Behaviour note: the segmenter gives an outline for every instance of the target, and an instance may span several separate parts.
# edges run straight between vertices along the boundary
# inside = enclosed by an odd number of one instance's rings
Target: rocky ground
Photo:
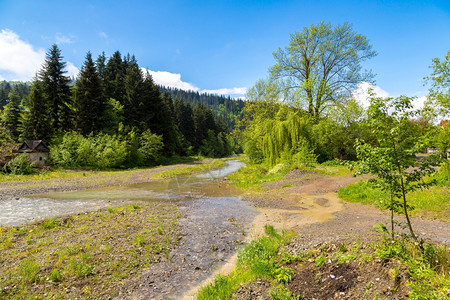
[[[263,192],[244,195],[245,199],[254,205],[261,213],[254,221],[255,234],[261,233],[264,224],[269,223],[279,228],[288,228],[294,230],[296,235],[285,250],[292,254],[298,254],[307,249],[323,247],[337,247],[342,243],[357,241],[369,243],[380,236],[374,231],[374,225],[381,223],[388,223],[390,216],[388,212],[378,210],[372,206],[355,203],[347,203],[337,198],[336,193],[339,188],[360,180],[349,175],[337,177],[331,177],[303,170],[292,170],[283,180],[264,184]],[[314,262],[294,268],[296,272],[288,287],[292,290],[300,293],[304,299],[373,299],[375,293],[387,299],[400,299],[407,298],[407,289],[399,283],[407,277],[406,271],[401,271],[394,281],[388,271],[398,267],[379,259],[363,266],[356,261],[341,265],[325,265],[319,271]],[[412,223],[418,235],[422,238],[449,245],[450,240],[450,228],[447,222],[417,218],[413,218]],[[272,299],[269,294],[270,284],[262,280],[241,286],[234,295],[234,299]],[[397,221],[404,222],[404,216],[394,216]]]
[[[198,209],[191,219],[180,219],[183,237],[177,249],[173,250],[168,261],[164,260],[142,272],[141,279],[121,291],[121,297],[136,299],[151,298],[180,298],[191,299],[195,297],[195,288],[214,277],[213,271],[226,262],[231,268],[234,263],[230,259],[235,251],[235,246],[243,241],[241,232],[247,222],[250,226],[248,238],[253,238],[262,233],[264,225],[268,223],[278,228],[289,228],[298,233],[287,248],[293,253],[325,244],[336,245],[342,242],[358,240],[369,241],[377,235],[372,228],[375,224],[388,222],[389,214],[373,207],[355,203],[344,203],[335,195],[339,188],[359,180],[349,175],[337,177],[331,177],[303,170],[292,170],[283,180],[264,184],[264,192],[244,194],[242,198],[256,208],[259,214],[247,210],[243,215],[238,215],[234,210],[218,219],[217,226],[209,229],[202,225],[201,217],[220,216],[224,207],[217,203],[214,213]],[[38,182],[20,182],[0,183],[0,199],[54,191],[65,191],[145,182],[151,180],[156,174],[168,169],[182,167],[187,165],[177,165],[157,168],[149,170],[140,170],[118,175],[96,176],[63,180],[49,180]],[[373,272],[368,279],[360,271],[360,266],[350,264],[341,270],[327,269],[325,274],[337,276],[351,283],[371,281],[382,288],[387,269],[380,267],[382,262],[374,262]],[[421,237],[445,243],[450,242],[450,232],[448,223],[439,221],[415,218],[411,222]],[[270,299],[268,292],[270,284],[265,281],[257,281],[241,287],[236,294],[236,299]],[[328,285],[329,294],[321,294],[311,289],[308,299],[350,298],[356,300],[359,294],[348,292],[352,288],[350,283],[343,287],[338,285]],[[305,289],[310,284],[308,280],[317,280],[304,272],[292,279],[293,288]],[[225,190],[232,189],[222,181],[220,189]],[[182,210],[196,210],[195,205]],[[397,221],[402,221],[402,216],[396,216]],[[327,284],[327,276],[322,279]],[[339,289],[346,291],[340,294]],[[184,296],[179,291],[185,291]],[[209,235],[210,239],[203,239]],[[185,285],[188,280],[191,284]]]
[[[81,170],[77,172],[89,173],[89,176],[64,179],[46,180],[26,181],[20,182],[16,181],[8,182],[0,182],[0,200],[12,197],[19,197],[32,194],[40,194],[54,192],[75,191],[93,188],[126,185],[147,182],[154,179],[152,178],[157,174],[168,170],[177,169],[208,162],[207,160],[203,162],[173,165],[157,167],[151,169],[139,170],[135,170],[124,172],[119,172],[116,174],[98,175],[94,172]]]

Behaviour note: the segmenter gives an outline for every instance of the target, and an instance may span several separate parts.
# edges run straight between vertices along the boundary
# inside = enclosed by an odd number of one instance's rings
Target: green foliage
[[[424,181],[423,178],[435,171],[433,167],[437,164],[432,160],[425,159],[417,161],[415,155],[419,141],[417,126],[409,121],[418,113],[412,109],[412,99],[403,96],[396,98],[372,98],[368,113],[368,125],[374,136],[373,143],[357,141],[356,146],[357,154],[359,161],[352,167],[356,167],[356,174],[364,174],[369,173],[376,176],[371,181],[377,184],[382,189],[388,192],[390,196],[389,209],[393,212],[403,209],[411,235],[415,237],[408,214],[408,206],[406,198],[407,193],[430,186],[434,181]],[[391,220],[392,230],[394,227],[393,214]],[[406,171],[410,168],[415,168],[411,171]]]
[[[287,288],[283,286],[280,286],[276,288],[269,291],[269,293],[273,300],[299,300],[301,299],[300,295],[295,295],[295,293],[294,293]]]
[[[61,271],[59,271],[55,269],[51,272],[51,273],[49,277],[49,279],[53,282],[60,282],[62,278],[62,276],[60,272]]]
[[[312,163],[315,161],[315,157],[307,140],[309,137],[308,122],[305,118],[301,118],[296,114],[289,114],[286,120],[282,121],[278,121],[268,120],[266,123],[266,133],[263,140],[263,153],[265,158],[269,164],[274,165],[282,161],[290,161],[294,158],[300,162],[304,161],[308,163]]]
[[[2,119],[3,119],[3,123],[9,134],[12,138],[17,140],[19,136],[20,132],[19,132],[21,116],[20,106],[20,97],[16,89],[14,87],[9,94],[8,98],[8,102],[4,108]]]
[[[25,175],[37,173],[37,171],[33,162],[31,162],[29,158],[29,154],[25,153],[23,153],[10,160],[3,168],[4,173],[9,173],[15,175]]]
[[[373,74],[361,72],[361,62],[371,58],[376,55],[366,37],[353,31],[352,24],[346,23],[333,27],[331,23],[320,22],[319,24],[304,28],[302,32],[296,32],[290,36],[289,45],[283,49],[279,48],[274,54],[276,63],[271,69],[272,79],[281,81],[282,91],[290,91],[294,96],[289,98],[297,102],[317,121],[329,103],[341,101],[349,96],[349,91],[355,89],[357,84],[362,81],[371,81]]]
[[[273,276],[274,275],[276,280],[280,283],[285,284],[289,283],[292,279],[292,277],[295,273],[293,269],[285,267],[278,267],[280,268],[276,268],[273,272]]]
[[[116,168],[123,165],[127,157],[127,145],[126,141],[121,140],[115,136],[101,134],[96,136],[84,137],[80,134],[73,132],[64,134],[61,140],[56,142],[51,148],[51,160],[56,166],[65,167],[91,167],[103,169],[108,168]]]
[[[447,184],[444,188],[434,187],[427,190],[421,190],[412,192],[408,194],[408,200],[410,211],[413,215],[418,215],[440,219],[446,221],[450,220],[450,202],[447,191],[444,189],[449,185]],[[381,189],[375,185],[363,180],[358,183],[347,186],[338,190],[338,195],[340,198],[350,202],[360,202],[366,204],[373,204],[382,209],[390,209],[390,201],[389,192]],[[401,213],[401,208],[396,208],[394,212]]]
[[[103,90],[103,84],[92,59],[92,54],[88,52],[84,63],[81,69],[75,85],[74,94],[75,122],[77,131],[85,136],[92,132],[98,132],[106,126],[104,124],[106,120],[105,115],[107,103]]]
[[[12,151],[16,149],[17,145],[16,144],[4,126],[3,127],[1,115],[0,113],[0,168],[2,168],[11,158]]]
[[[46,99],[44,93],[44,87],[42,82],[36,80],[32,85],[31,91],[28,97],[28,101],[27,110],[24,114],[23,124],[24,130],[21,137],[25,139],[36,139],[49,140],[52,135],[53,131],[52,124],[50,103]]]
[[[435,179],[437,184],[441,186],[449,186],[450,184],[450,162],[449,160],[445,160],[445,161],[441,163],[439,170],[434,174],[433,175],[434,179]]]
[[[198,299],[230,299],[234,290],[241,284],[253,279],[259,278],[279,280],[281,282],[288,282],[293,274],[291,269],[278,266],[277,260],[277,254],[280,246],[286,244],[289,240],[291,234],[284,232],[280,233],[271,226],[266,224],[265,229],[266,236],[253,241],[242,249],[238,251],[238,257],[237,268],[229,276],[220,276],[216,277],[215,282],[204,287],[198,292]]]
[[[450,112],[450,51],[448,51],[444,59],[434,58],[430,67],[432,69],[432,73],[428,76],[424,78],[426,82],[431,84],[429,91],[429,96],[425,104],[426,108],[430,110],[432,115],[440,115],[444,117],[448,116]]]
[[[24,282],[31,283],[38,283],[40,280],[39,276],[38,276],[41,270],[40,271],[40,266],[35,260],[31,258],[31,259],[26,258],[20,262],[18,267],[19,267],[18,273]]]
[[[424,250],[419,250],[413,241],[404,238],[393,241],[385,237],[383,242],[378,243],[376,253],[381,258],[392,258],[399,259],[408,266],[408,272],[412,280],[408,284],[411,289],[409,296],[412,299],[443,299],[448,295],[448,291],[450,287],[450,279],[448,275],[450,258],[450,250],[444,245],[437,245],[429,243],[423,243],[421,248]]]
[[[245,189],[260,189],[262,184],[265,182],[270,182],[274,181],[279,180],[285,176],[289,172],[290,168],[288,165],[280,165],[280,168],[271,168],[271,166],[262,164],[248,164],[236,172],[235,172],[229,176],[230,179],[237,187]]]
[[[95,266],[94,265],[90,265],[84,262],[76,261],[72,261],[70,264],[70,272],[76,276],[83,277],[87,277],[90,275],[94,274],[95,268]]]
[[[56,44],[53,44],[47,52],[45,61],[41,69],[38,73],[35,83],[39,82],[42,89],[42,100],[41,105],[47,104],[49,109],[46,116],[41,115],[40,118],[48,118],[50,122],[48,137],[51,137],[53,132],[60,132],[72,128],[71,104],[71,93],[69,85],[70,79],[66,74],[66,64],[63,60],[63,57],[60,50]],[[36,136],[35,139],[46,139],[42,136]],[[30,113],[33,114],[32,110],[37,108],[30,107]],[[45,135],[45,132],[40,133]]]

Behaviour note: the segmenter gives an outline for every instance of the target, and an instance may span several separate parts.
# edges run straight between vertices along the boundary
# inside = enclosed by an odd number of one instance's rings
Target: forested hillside
[[[10,81],[10,82],[4,80],[0,82],[0,109],[1,111],[6,104],[7,104],[8,96],[12,89],[15,89],[21,98],[23,98],[27,97],[30,91],[30,84],[27,82]]]
[[[159,162],[164,157],[192,155],[221,156],[231,154],[235,148],[235,142],[228,134],[240,110],[231,104],[233,100],[217,96],[201,95],[202,101],[192,102],[184,101],[179,97],[174,101],[169,91],[162,90],[154,82],[150,74],[142,72],[136,58],[131,55],[122,56],[118,50],[109,58],[102,54],[94,60],[90,51],[86,55],[85,61],[74,83],[66,74],[66,64],[59,48],[54,44],[48,51],[42,68],[31,83],[16,83],[2,82],[0,87],[2,108],[0,119],[0,135],[3,145],[17,144],[25,139],[42,139],[52,147],[51,162],[57,166],[75,167],[80,166],[91,166],[100,168],[151,165]],[[210,107],[217,109],[214,115]]]
[[[216,95],[191,91],[187,91],[174,88],[169,88],[160,86],[161,92],[169,92],[173,100],[174,99],[180,98],[186,103],[190,103],[193,107],[199,103],[203,104],[212,110],[214,115],[219,118],[223,120],[229,129],[233,129],[236,125],[237,121],[241,119],[243,114],[243,109],[245,105],[245,101],[238,99],[233,99],[220,95]]]

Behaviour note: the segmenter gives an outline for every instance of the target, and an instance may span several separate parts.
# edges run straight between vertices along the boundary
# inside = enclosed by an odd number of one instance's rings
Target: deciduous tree
[[[271,69],[272,80],[277,80],[282,87],[283,93],[289,93],[292,100],[298,100],[313,118],[318,118],[330,102],[338,102],[347,97],[360,81],[372,82],[373,76],[370,72],[362,72],[361,63],[377,55],[366,37],[354,31],[351,24],[347,23],[333,27],[331,23],[321,23],[304,28],[302,32],[296,32],[290,36],[289,45],[283,49],[279,48],[274,54],[276,63]]]

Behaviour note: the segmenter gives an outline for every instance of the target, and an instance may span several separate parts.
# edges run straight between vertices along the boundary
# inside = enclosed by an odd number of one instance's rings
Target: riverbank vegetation
[[[153,204],[143,203],[110,208],[98,211],[42,220],[25,225],[14,227],[0,227],[0,297],[5,299],[40,298],[56,299],[63,298],[110,298],[126,292],[127,284],[137,281],[143,269],[163,258],[168,259],[169,252],[176,245],[179,235],[177,220],[180,215],[175,204]]]
[[[253,241],[239,251],[236,269],[226,276],[217,276],[214,282],[205,286],[199,291],[198,299],[245,299],[255,294],[276,299],[298,299],[348,297],[355,299],[401,298],[420,299],[445,299],[450,286],[449,265],[450,252],[447,247],[425,242],[423,246],[424,251],[419,250],[410,238],[399,238],[394,243],[387,234],[378,241],[366,244],[358,241],[351,243],[325,243],[315,248],[298,251],[298,246],[290,233],[277,231],[271,226],[266,224],[265,235]]]

